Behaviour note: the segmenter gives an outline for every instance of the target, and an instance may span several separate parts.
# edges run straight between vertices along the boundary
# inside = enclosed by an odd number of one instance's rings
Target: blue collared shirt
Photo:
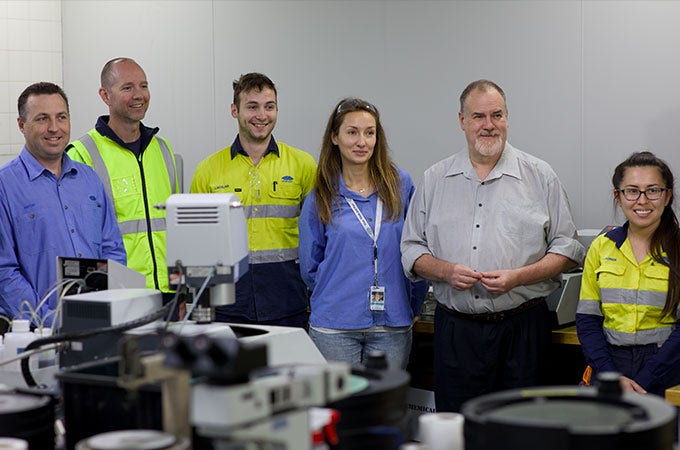
[[[332,207],[333,223],[324,225],[318,216],[314,190],[305,200],[299,220],[299,253],[302,278],[312,292],[310,325],[315,327],[346,330],[368,329],[374,327],[406,327],[412,324],[414,316],[419,313],[427,288],[427,282],[411,283],[405,276],[401,266],[400,242],[406,211],[414,189],[413,182],[407,173],[400,169],[399,173],[402,185],[401,196],[403,210],[397,221],[383,219],[377,241],[378,285],[385,287],[385,311],[371,311],[369,304],[369,291],[375,280],[374,266],[375,258],[373,239],[368,235],[344,198],[352,198],[374,231],[378,196],[376,192],[366,198],[349,190],[340,175],[337,182],[338,190]]]
[[[20,155],[0,169],[0,313],[13,318],[21,311],[29,311],[26,306],[21,306],[25,300],[34,309],[43,297],[54,287],[56,279],[56,260],[57,256],[110,259],[126,265],[126,254],[114,212],[99,178],[90,167],[73,161],[64,153],[62,160],[62,173],[59,179],[36,160],[25,147]],[[39,311],[39,317],[43,318],[56,307],[57,295],[52,295]]]

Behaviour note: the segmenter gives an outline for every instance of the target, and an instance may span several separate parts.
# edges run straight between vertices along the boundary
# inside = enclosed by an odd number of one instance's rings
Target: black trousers
[[[434,383],[436,408],[438,412],[459,412],[462,404],[468,400],[481,395],[501,390],[540,385],[544,383],[550,340],[550,323],[548,309],[544,300],[536,306],[496,322],[479,321],[454,315],[438,306],[435,313],[434,334]]]

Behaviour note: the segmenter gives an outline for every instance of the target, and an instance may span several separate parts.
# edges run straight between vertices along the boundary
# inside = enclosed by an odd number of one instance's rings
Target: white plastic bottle
[[[5,359],[11,358],[23,353],[28,344],[38,337],[30,331],[30,323],[28,320],[18,319],[12,322],[11,332],[7,332],[4,337],[5,345],[5,350],[4,355]],[[6,370],[20,372],[21,370],[21,361],[18,360],[6,365]],[[31,357],[29,367],[32,369],[37,369],[38,365],[37,357]]]
[[[0,437],[0,449],[15,450],[28,450],[28,442],[22,439],[7,437]]]
[[[51,349],[52,350],[47,350],[40,353],[32,358],[37,358],[38,362],[38,368],[42,368],[52,366],[56,364],[57,358],[55,350]],[[33,333],[36,335],[36,339],[47,337],[52,335],[52,329],[47,327],[42,328],[36,328]]]
[[[5,359],[4,344],[4,337],[2,336],[0,336],[0,361],[2,361]],[[0,371],[2,371],[6,370],[5,366],[4,365],[0,365]]]

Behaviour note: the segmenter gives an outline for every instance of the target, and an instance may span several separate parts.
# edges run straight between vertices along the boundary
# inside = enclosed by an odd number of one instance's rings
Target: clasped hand
[[[490,293],[496,295],[502,295],[518,285],[514,270],[499,270],[487,272],[480,272],[472,269],[462,264],[452,264],[451,269],[448,274],[447,281],[450,286],[457,290],[466,290],[471,288],[475,283],[480,282],[483,287]]]

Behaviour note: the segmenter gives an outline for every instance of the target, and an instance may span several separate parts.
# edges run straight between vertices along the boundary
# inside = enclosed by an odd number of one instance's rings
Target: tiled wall
[[[17,97],[26,86],[36,81],[49,81],[62,85],[62,55],[61,0],[0,0],[0,165],[12,159],[20,152],[24,141],[16,122],[17,113],[16,106]]]

